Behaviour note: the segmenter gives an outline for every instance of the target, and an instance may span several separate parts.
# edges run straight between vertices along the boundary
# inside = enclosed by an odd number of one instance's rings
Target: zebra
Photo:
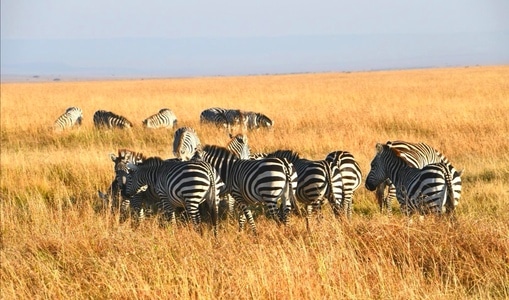
[[[234,136],[230,133],[229,136],[231,140],[230,141],[227,145],[228,150],[235,154],[237,158],[242,159],[249,159],[251,154],[250,155],[250,150],[248,146],[248,137],[244,134],[238,134]]]
[[[253,216],[249,206],[256,204],[265,204],[268,208],[270,216],[279,223],[279,221],[286,225],[288,221],[287,216],[292,207],[296,209],[294,195],[294,181],[296,177],[294,165],[284,159],[274,158],[266,158],[258,160],[247,160],[239,159],[225,147],[213,145],[206,145],[197,151],[196,155],[205,161],[209,162],[218,172],[226,186],[226,192],[230,193],[243,213],[239,218],[239,231],[243,230],[246,218],[251,228],[252,232],[256,235],[257,231]],[[281,197],[282,212],[280,217],[278,217],[277,201]]]
[[[348,219],[350,219],[352,214],[353,198],[353,194],[356,189],[360,186],[362,179],[362,173],[359,165],[352,154],[347,151],[333,151],[326,156],[325,160],[337,166],[340,172],[342,184],[342,191],[338,205],[344,209],[346,213]]]
[[[244,127],[248,130],[252,130],[261,128],[265,128],[268,129],[273,128],[274,123],[270,118],[265,115],[261,113],[255,112],[243,112]]]
[[[182,160],[190,160],[196,152],[197,148],[201,146],[200,140],[196,132],[193,128],[189,127],[181,127],[175,131],[174,135],[173,148],[173,152],[174,156]]]
[[[110,207],[111,213],[115,213],[120,212],[120,223],[124,222],[127,218],[130,203],[129,199],[126,199],[121,196],[120,190],[122,183],[117,176],[117,171],[122,171],[127,172],[127,163],[137,164],[136,165],[142,164],[148,159],[141,152],[137,152],[127,149],[118,149],[118,156],[112,153],[109,155],[114,164],[115,176],[106,193],[99,191],[98,192],[99,197],[103,200],[107,207]],[[145,200],[143,201],[144,207],[140,213],[140,219],[144,219],[145,215],[149,216],[157,212],[157,209],[153,195],[149,195],[148,193],[142,193],[140,196]]]
[[[209,108],[202,111],[200,115],[200,122],[203,123],[210,123],[214,124],[219,127],[225,127],[225,129],[228,125],[228,121],[226,118],[226,114],[225,116],[226,109],[221,108],[217,107],[212,107],[214,108]]]
[[[199,212],[199,207],[201,203],[207,203],[212,220],[214,236],[217,236],[218,212],[219,195],[224,188],[223,184],[215,169],[207,162],[195,160],[187,161],[182,161],[175,159],[166,160],[156,159],[153,163],[150,157],[144,165],[127,164],[128,172],[118,171],[122,182],[126,182],[121,187],[122,195],[126,197],[131,197],[130,205],[135,214],[139,213],[141,209],[141,203],[136,195],[141,191],[148,189],[152,189],[158,197],[160,207],[163,212],[163,218],[173,224],[176,222],[175,214],[176,208],[181,207],[185,209],[186,213],[192,221],[196,229],[201,232],[199,226],[201,222],[201,216]]]
[[[200,117],[200,123],[210,123],[214,124],[219,127],[224,127],[230,132],[234,126],[240,125],[244,123],[243,114],[242,110],[236,109],[227,109],[216,107],[212,107],[214,108],[209,108],[201,112]]]
[[[158,128],[173,128],[177,123],[177,119],[175,115],[171,110],[167,108],[163,108],[156,114],[152,115],[141,122],[145,128],[155,129]]]
[[[461,177],[462,171],[459,172],[454,169],[447,158],[440,152],[429,145],[424,143],[412,143],[404,141],[387,141],[386,145],[393,149],[397,149],[400,156],[408,165],[408,166],[421,169],[426,165],[441,162],[445,164],[450,168],[453,169],[453,185],[459,184],[461,187]],[[396,196],[396,189],[389,179],[387,179],[377,186],[376,193],[376,197],[381,213],[385,210],[390,214],[392,213],[392,201]],[[454,195],[455,206],[458,203],[461,195],[461,190],[455,190]],[[386,186],[388,191],[386,196],[384,196]]]
[[[295,166],[297,174],[297,180],[296,197],[298,201],[306,205],[306,225],[309,232],[310,228],[309,223],[309,218],[314,208],[318,208],[325,199],[329,201],[335,214],[339,216],[339,204],[341,200],[342,183],[339,169],[336,165],[324,160],[315,161],[301,158],[298,153],[291,150],[278,150],[267,155],[267,157],[275,157],[287,160]]]
[[[74,126],[81,126],[83,115],[81,108],[77,107],[70,107],[66,109],[66,111],[61,115],[60,115],[54,123],[53,129],[56,131],[62,131],[66,129],[70,128]]]
[[[365,187],[370,191],[374,191],[378,185],[388,178],[389,178],[396,188],[396,192],[397,198],[403,212],[407,215],[417,212],[421,214],[433,213],[440,215],[444,210],[448,214],[452,214],[457,204],[454,198],[454,193],[461,190],[461,182],[452,182],[455,170],[450,164],[446,164],[442,162],[426,165],[421,169],[410,167],[405,160],[401,158],[401,151],[388,145],[377,143],[376,148],[377,152],[371,163],[371,168],[366,180]]]
[[[93,118],[95,128],[109,128],[107,129],[117,128],[124,129],[133,127],[132,123],[124,117],[116,114],[112,112],[103,110],[99,110],[95,112]]]

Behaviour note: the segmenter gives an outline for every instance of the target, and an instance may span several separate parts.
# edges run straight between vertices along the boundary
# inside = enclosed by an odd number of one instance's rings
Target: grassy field
[[[1,83],[1,259],[0,290],[2,299],[59,299],[64,298],[123,299],[509,299],[509,66],[354,73],[300,74],[293,75],[73,82]],[[409,219],[401,215],[396,204],[392,217],[379,213],[373,194],[361,186],[355,193],[353,218],[349,221],[335,219],[327,205],[322,220],[312,219],[312,233],[308,235],[303,218],[293,216],[288,227],[280,227],[260,214],[256,217],[259,235],[256,239],[249,231],[239,232],[235,220],[222,220],[217,241],[208,230],[201,236],[187,225],[160,229],[154,220],[147,220],[136,231],[103,210],[96,190],[107,188],[113,177],[113,164],[108,156],[119,148],[129,148],[151,156],[172,157],[173,130],[148,130],[140,127],[143,119],[165,107],[172,109],[179,119],[179,126],[190,126],[196,129],[203,143],[225,145],[229,139],[226,132],[199,123],[200,111],[215,106],[263,112],[274,120],[274,130],[248,133],[250,146],[254,152],[291,149],[308,158],[322,159],[333,150],[347,150],[355,155],[366,177],[378,141],[399,140],[429,143],[444,153],[457,169],[463,169],[463,191],[455,224],[430,217],[423,220]],[[92,115],[99,109],[110,110],[126,117],[137,125],[131,130],[100,131],[93,128]],[[59,133],[51,131],[52,122],[70,106],[80,106],[85,114],[82,128]]]

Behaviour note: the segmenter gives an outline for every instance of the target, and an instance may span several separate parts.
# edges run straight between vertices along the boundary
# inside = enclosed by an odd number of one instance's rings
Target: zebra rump
[[[95,111],[93,118],[95,128],[109,128],[107,129],[117,128],[124,129],[133,127],[132,123],[124,117],[116,114],[112,112],[103,110]]]
[[[177,119],[174,113],[169,109],[165,108],[160,110],[157,114],[152,115],[141,122],[145,128],[155,129],[160,128],[173,128],[177,123]]]
[[[76,125],[76,126],[80,126],[81,125],[83,116],[82,111],[79,107],[70,107],[66,109],[66,111],[60,116],[59,116],[55,122],[53,127],[55,131],[61,131],[72,127]]]

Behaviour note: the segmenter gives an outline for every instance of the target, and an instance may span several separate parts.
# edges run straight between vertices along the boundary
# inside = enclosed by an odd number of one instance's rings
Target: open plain
[[[369,72],[130,80],[12,83],[1,83],[1,195],[0,291],[2,299],[294,299],[509,299],[509,66],[478,67]],[[324,206],[323,219],[313,218],[311,235],[306,230],[304,219],[293,216],[285,229],[258,212],[256,219],[260,235],[256,238],[247,230],[239,233],[236,220],[221,219],[217,241],[209,230],[202,236],[185,224],[161,229],[151,218],[135,230],[103,209],[96,190],[105,190],[114,176],[110,154],[121,148],[129,148],[151,156],[172,157],[173,129],[142,129],[142,120],[163,108],[170,108],[178,118],[178,127],[189,126],[195,128],[203,144],[227,145],[227,131],[199,123],[200,111],[215,106],[262,112],[274,121],[274,129],[246,132],[253,153],[292,148],[306,158],[322,159],[333,150],[348,150],[357,158],[363,173],[363,184],[354,194],[354,212],[351,221],[335,219],[329,206]],[[432,217],[410,219],[400,214],[395,202],[392,217],[380,213],[373,194],[364,188],[364,181],[375,153],[375,143],[390,140],[426,142],[444,153],[457,169],[463,170],[462,198],[456,210],[457,223]],[[136,125],[130,130],[96,130],[92,121],[93,113],[101,108],[124,116]],[[71,105],[83,109],[84,119],[81,127],[58,133],[51,130],[54,120]]]

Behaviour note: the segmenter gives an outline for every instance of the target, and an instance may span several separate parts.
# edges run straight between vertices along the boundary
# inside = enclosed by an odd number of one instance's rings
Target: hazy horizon
[[[435,0],[408,3],[402,0],[391,0],[381,3],[322,0],[312,4],[302,1],[282,1],[275,3],[265,0],[255,3],[240,3],[224,0],[215,3],[148,1],[142,3],[127,0],[120,5],[113,0],[72,3],[52,0],[43,3],[33,0],[20,1],[8,0],[1,2],[1,68],[2,82],[14,78],[59,77],[64,78],[170,77],[219,76],[324,72],[346,72],[375,70],[509,64],[509,1],[452,0],[445,3]]]

